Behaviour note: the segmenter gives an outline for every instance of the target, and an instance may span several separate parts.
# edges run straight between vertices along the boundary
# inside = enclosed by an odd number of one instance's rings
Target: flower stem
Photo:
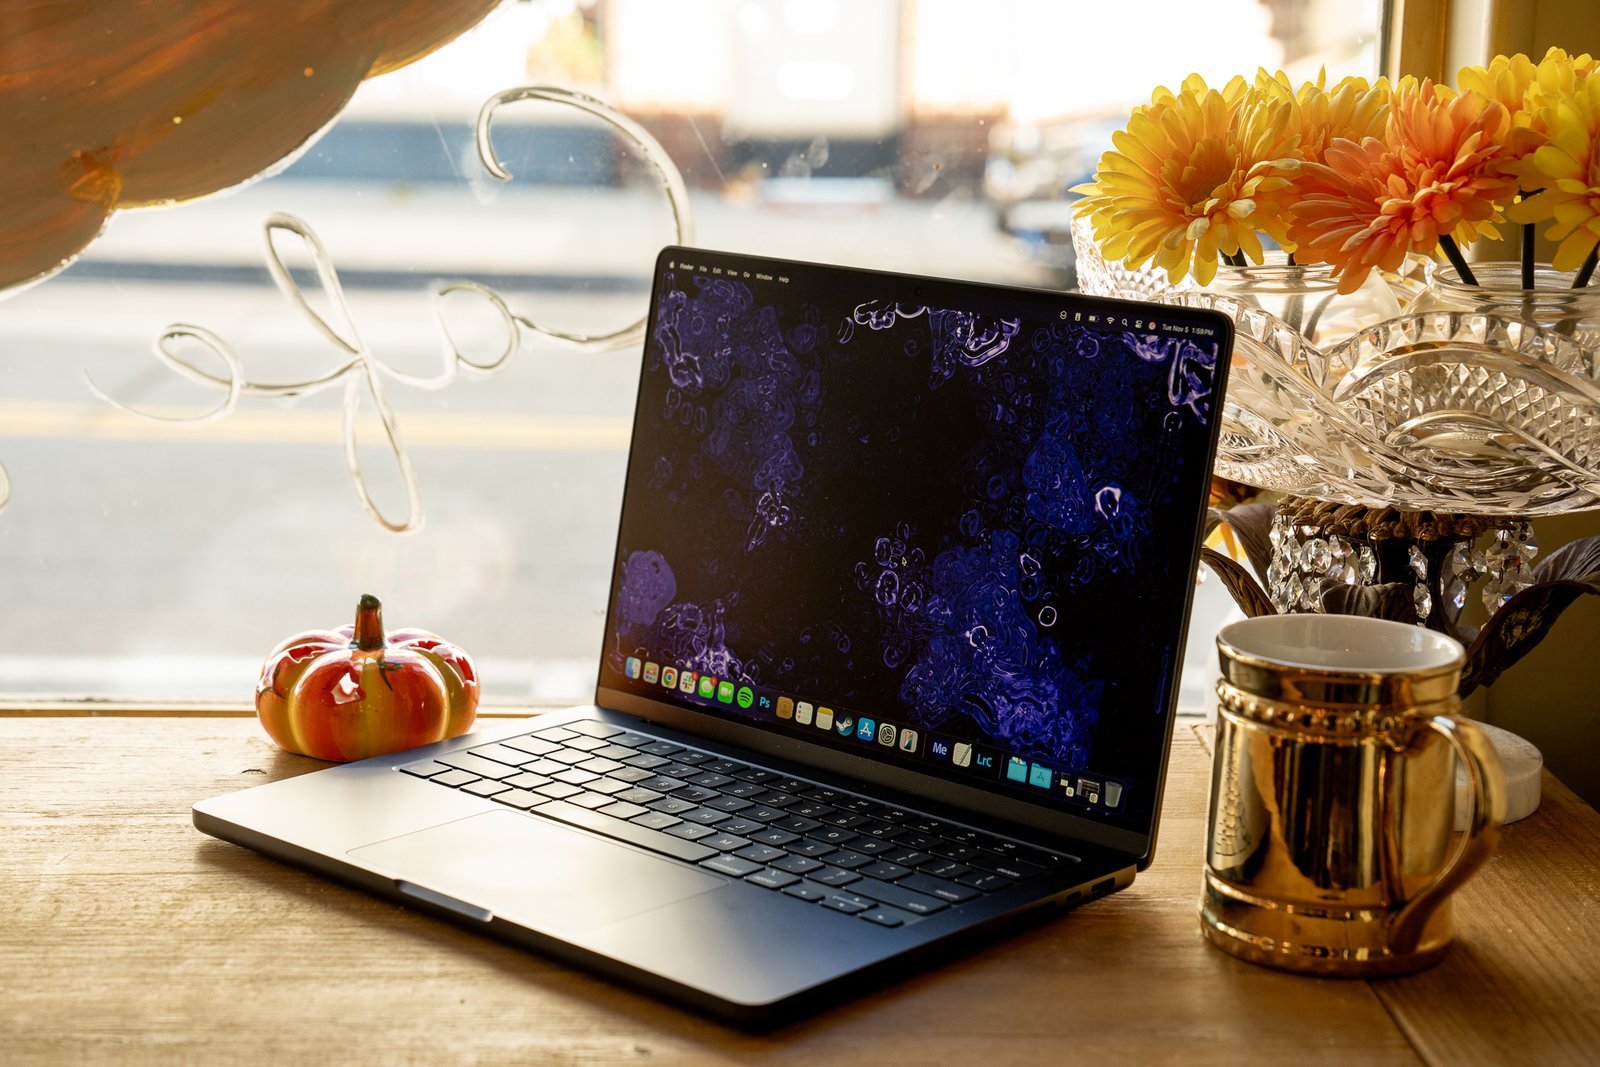
[[[1597,262],[1600,262],[1600,243],[1597,243],[1583,263],[1573,282],[1573,288],[1582,288],[1587,287],[1596,270]]]
[[[1447,234],[1441,234],[1438,242],[1448,258],[1457,271],[1459,280],[1464,284],[1475,286],[1479,284],[1453,237]]]
[[[1524,224],[1521,228],[1521,284],[1523,289],[1530,290],[1535,287],[1535,232],[1533,224]]]

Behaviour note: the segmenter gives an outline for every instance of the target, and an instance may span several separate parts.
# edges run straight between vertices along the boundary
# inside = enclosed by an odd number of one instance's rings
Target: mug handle
[[[1485,733],[1472,722],[1447,715],[1430,716],[1426,727],[1444,736],[1467,771],[1473,810],[1466,829],[1449,859],[1433,878],[1394,918],[1390,938],[1392,949],[1400,955],[1415,951],[1428,920],[1448,895],[1469,879],[1496,849],[1506,811],[1506,793],[1501,763]]]

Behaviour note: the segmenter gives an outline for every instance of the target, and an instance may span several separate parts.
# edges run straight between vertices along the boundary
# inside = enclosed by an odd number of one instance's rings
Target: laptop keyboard
[[[578,721],[400,767],[404,773],[601,834],[849,916],[887,927],[899,927],[1007,887],[1078,858],[1045,850],[743,762],[596,721]]]

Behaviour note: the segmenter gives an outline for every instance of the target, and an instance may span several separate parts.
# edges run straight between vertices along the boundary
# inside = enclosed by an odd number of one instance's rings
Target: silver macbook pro
[[[1216,313],[673,247],[662,251],[656,269],[594,704],[486,727],[464,737],[206,800],[192,810],[199,830],[736,1022],[760,1026],[839,1003],[862,984],[890,980],[976,938],[1125,887],[1151,859],[1231,337],[1230,322]]]

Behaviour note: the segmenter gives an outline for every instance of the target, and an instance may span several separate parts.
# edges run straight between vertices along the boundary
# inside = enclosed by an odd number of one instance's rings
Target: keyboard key
[[[723,758],[710,761],[702,765],[702,769],[720,774],[729,774],[745,765]]]
[[[824,867],[808,874],[812,880],[830,887],[840,887],[860,880],[860,876],[853,872],[831,867]]]
[[[944,909],[949,906],[945,898],[923,893],[907,887],[904,881],[892,884],[887,882],[865,878],[850,884],[851,892],[918,915],[927,915]],[[973,890],[972,896],[979,895]]]
[[[583,720],[569,725],[570,729],[592,737],[603,738],[610,738],[624,733],[623,728],[607,723],[591,720]]]
[[[573,785],[582,785],[599,778],[596,774],[573,767],[553,776],[556,780]]]
[[[682,821],[675,816],[657,811],[646,811],[646,813],[630,820],[637,824],[659,830],[682,824]],[[608,814],[616,814],[609,809],[601,809]],[[699,829],[709,829],[702,827],[695,827]]]
[[[566,747],[586,752],[591,752],[606,745],[605,741],[597,738],[589,737],[576,737],[566,742]]]
[[[562,800],[583,792],[580,787],[565,783],[553,781],[545,785],[539,787],[533,791],[552,800]]]
[[[526,810],[536,805],[546,803],[546,798],[528,790],[512,788],[496,794],[491,798],[497,802],[521,810]]]
[[[763,792],[751,798],[760,804],[776,808],[784,808],[801,802],[801,798],[789,793],[769,788]]]
[[[598,758],[605,758],[619,761],[630,757],[635,754],[634,750],[624,746],[609,743],[604,747],[594,750],[592,754]]]
[[[565,742],[579,735],[573,729],[559,726],[552,726],[535,732],[538,736],[551,742]]]
[[[753,806],[750,801],[734,797],[721,796],[705,802],[704,806],[729,813],[735,813]]]
[[[748,798],[766,791],[765,785],[749,782],[735,782],[720,789],[726,795],[737,797]]]
[[[972,867],[953,861],[936,857],[918,867],[922,872],[931,876],[953,880],[972,871]]]
[[[627,783],[634,783],[653,776],[652,772],[647,770],[629,767],[610,772],[608,776]]]
[[[600,757],[595,757],[577,765],[577,768],[599,774],[606,774],[623,766],[617,761]]]
[[[453,769],[443,774],[437,775],[429,780],[446,786],[459,787],[480,780],[478,776],[468,771],[457,769]]]
[[[697,767],[713,759],[710,754],[691,750],[680,753],[674,757],[678,762]]]
[[[526,764],[521,768],[523,773],[537,774],[548,778],[567,769],[569,765],[548,759],[540,759],[532,763]]]
[[[647,806],[655,811],[671,815],[677,815],[682,812],[688,811],[696,806],[691,802],[673,797],[667,797],[647,803]]]
[[[534,808],[535,813],[591,830],[595,832],[690,862],[696,862],[714,855],[714,851],[704,846],[664,832],[617,819],[560,801],[556,801]]]
[[[639,804],[617,801],[599,809],[602,813],[615,818],[633,820],[637,816],[652,814],[648,809]],[[653,828],[659,829],[663,827],[658,826]]]
[[[732,816],[717,824],[718,829],[723,832],[744,836],[750,836],[763,828],[762,824],[737,816]]]
[[[928,834],[914,831],[903,834],[896,839],[896,843],[902,847],[926,851],[931,846],[940,843],[941,838]]]
[[[798,796],[808,789],[812,787],[812,783],[790,777],[781,777],[767,784],[774,790],[778,790]]]
[[[773,771],[747,766],[736,772],[731,772],[736,777],[748,782],[757,783],[766,783],[777,779],[779,775]]]
[[[616,794],[616,800],[643,805],[663,798],[659,791],[636,785]]]
[[[658,741],[640,747],[638,751],[651,755],[666,757],[671,757],[686,750],[682,746],[664,741]]]
[[[681,822],[674,826],[667,828],[666,832],[675,836],[691,841],[714,835],[716,831],[710,827],[688,822]]]
[[[783,889],[785,894],[807,902],[815,902],[826,898],[829,890],[806,882],[800,882]]]
[[[547,759],[569,766],[574,766],[591,758],[590,754],[584,751],[573,749],[563,749],[550,755]]]
[[[672,778],[686,780],[698,773],[698,768],[690,764],[674,761],[656,769],[658,774]]]
[[[504,791],[510,787],[500,782],[489,780],[480,780],[462,786],[462,791],[485,797]]]
[[[607,777],[597,779],[584,784],[589,791],[604,793],[609,795],[619,793],[629,789],[629,784]]]
[[[658,774],[651,777],[639,780],[636,784],[641,788],[650,789],[662,794],[671,793],[681,788],[686,784],[683,780],[664,776]]]
[[[836,846],[842,845],[855,839],[856,835],[851,831],[839,828],[824,827],[808,835],[812,839]]]
[[[745,881],[771,889],[781,889],[800,881],[797,876],[780,871],[767,869],[748,876]]]
[[[736,851],[735,855],[763,864],[769,864],[785,855],[783,850],[769,846],[756,843],[752,843],[746,847]]]
[[[952,826],[946,830],[941,831],[941,835],[954,842],[961,844],[976,845],[985,839],[988,835],[983,834],[978,831],[966,828]]]
[[[898,927],[903,925],[912,917],[904,913],[891,908],[881,907],[857,913],[857,917],[884,927]]]
[[[843,799],[848,795],[828,787],[816,786],[801,791],[804,796],[816,800],[830,803],[836,800]]]
[[[990,855],[975,845],[956,843],[941,843],[933,846],[928,850],[937,856],[956,861],[970,862],[981,856]]]
[[[665,765],[671,761],[663,757],[641,753],[623,761],[633,767],[650,770]]]
[[[761,865],[756,863],[733,856],[724,855],[701,861],[700,866],[739,878],[763,869]]]
[[[835,892],[820,902],[822,906],[850,914],[862,912],[874,906],[877,902],[845,893]]]
[[[402,772],[421,778],[429,778],[452,770],[449,766],[432,760],[428,760],[403,766],[399,768]]]
[[[532,773],[524,772],[503,780],[510,786],[522,789],[532,789],[547,783],[552,780],[545,776]]]
[[[689,785],[674,791],[674,795],[684,800],[696,803],[700,803],[714,798],[719,795],[712,790],[693,785]]]
[[[797,804],[789,806],[787,810],[792,815],[815,819],[835,813],[837,810],[830,805],[816,801],[804,801]]]
[[[909,867],[914,867],[936,859],[931,854],[907,848],[899,848],[880,854],[879,859]],[[948,861],[938,860],[938,862],[950,862]]]
[[[765,823],[770,823],[785,817],[785,813],[780,809],[758,804],[757,806],[746,809],[742,813],[743,817]]]
[[[728,813],[715,809],[704,807],[696,807],[690,810],[680,813],[683,819],[700,824],[711,825],[727,820]]]
[[[792,813],[783,818],[775,821],[770,825],[784,830],[800,834],[806,833],[823,825],[818,821],[796,815]]]
[[[791,853],[807,857],[815,857],[824,856],[837,850],[836,846],[823,842],[810,840],[788,847]]]
[[[858,873],[864,877],[888,881],[894,881],[910,873],[910,868],[887,862],[879,861],[858,869]]]
[[[702,839],[702,843],[709,847],[721,852],[732,852],[751,844],[749,840],[740,836],[719,832],[709,837]]]
[[[845,796],[834,802],[837,807],[850,812],[861,814],[867,814],[877,806],[872,802],[864,798],[852,796]]]
[[[657,739],[632,731],[624,731],[619,734],[613,735],[608,739],[611,744],[628,747],[634,749],[652,742]]]
[[[559,744],[541,739],[530,735],[511,739],[501,742],[505,746],[537,756],[544,756],[561,748]]]
[[[596,809],[607,806],[613,803],[612,798],[604,795],[584,791],[567,799],[569,803],[591,809]]]
[[[899,888],[929,895],[954,903],[962,903],[980,896],[980,890],[920,873],[916,873],[896,883]]]
[[[896,846],[893,842],[879,838],[858,836],[851,844],[851,848],[868,855],[876,855],[894,850]]]
[[[838,827],[850,828],[859,826],[869,821],[867,816],[841,809],[819,817],[823,823]]]
[[[537,756],[519,751],[503,744],[491,744],[473,748],[469,750],[472,754],[512,766],[520,766],[524,763],[532,762]]]
[[[885,822],[874,820],[872,822],[857,828],[858,833],[882,839],[886,841],[893,840],[907,833],[904,828]]]
[[[961,884],[987,892],[994,892],[1014,884],[1011,880],[997,874],[981,871],[971,871],[955,879]]]
[[[982,852],[971,859],[971,865],[1016,881],[1023,880],[1041,872],[1042,868],[1021,860],[1010,859],[986,852]]]
[[[853,844],[851,848],[833,852],[828,857],[828,862],[835,866],[852,869],[867,865],[872,862],[870,858],[854,850]]]
[[[772,866],[791,873],[804,874],[824,868],[824,864],[819,860],[793,855],[789,855],[777,860],[772,861]]]
[[[698,774],[687,779],[690,784],[710,789],[715,789],[736,780],[724,775],[702,771]]]
[[[766,827],[748,835],[754,841],[775,846],[783,846],[799,840],[799,835],[770,827]]]
[[[517,768],[467,753],[451,753],[437,758],[438,762],[466,771],[477,777],[498,780],[511,777],[519,772]]]

